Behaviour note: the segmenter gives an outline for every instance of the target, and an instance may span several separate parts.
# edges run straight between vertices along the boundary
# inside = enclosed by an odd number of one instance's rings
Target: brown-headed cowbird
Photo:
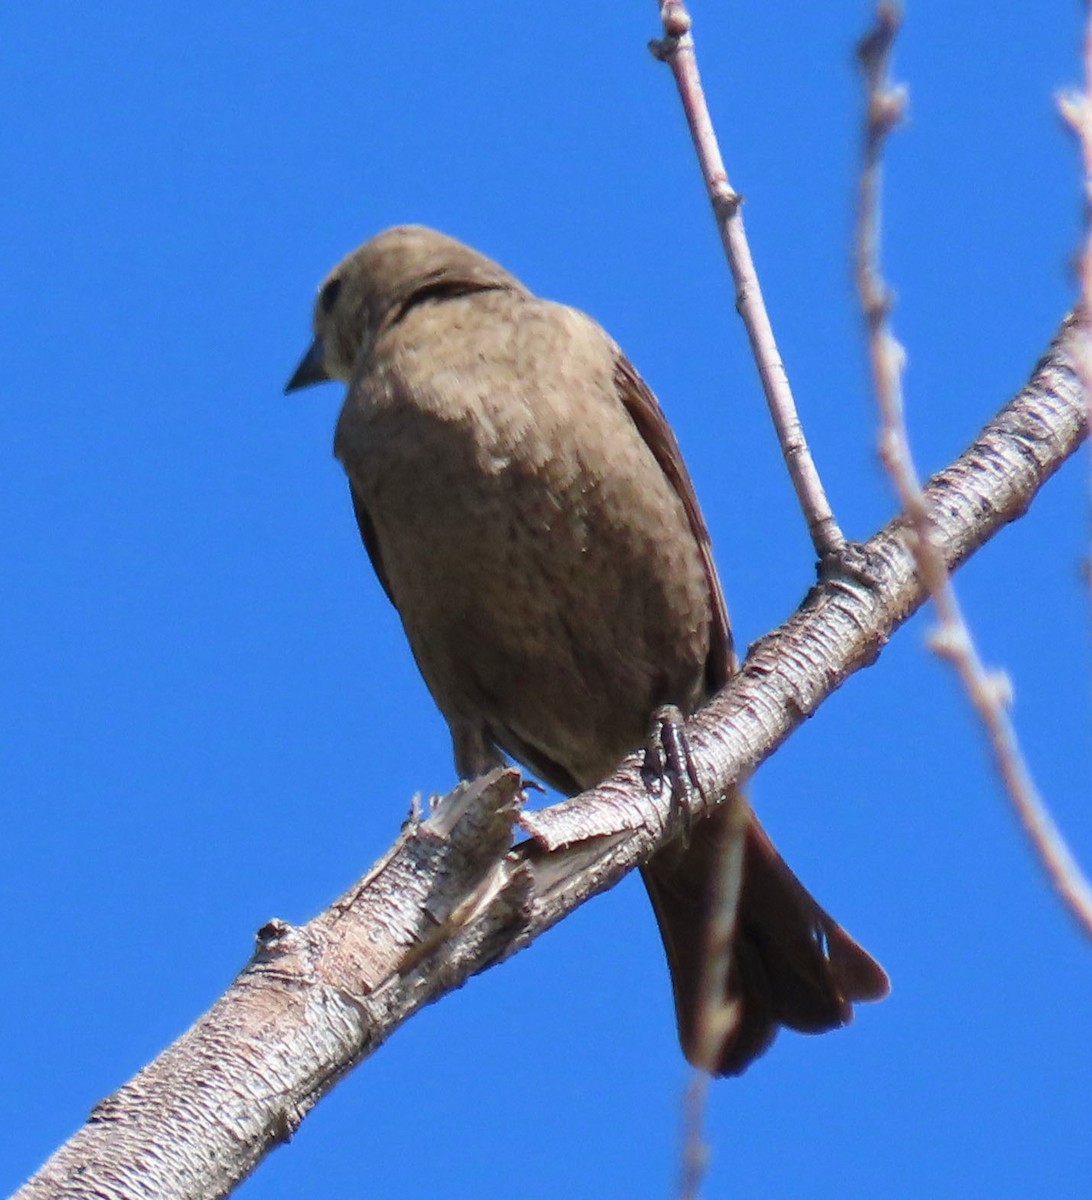
[[[314,340],[285,390],[336,378],[350,385],[335,435],[335,453],[344,465],[361,534],[377,575],[399,613],[421,673],[449,725],[459,775],[473,778],[512,757],[567,795],[595,785],[647,737],[651,715],[665,704],[689,713],[724,684],[734,668],[727,615],[704,521],[676,440],[653,394],[616,344],[595,321],[575,309],[539,299],[497,263],[452,238],[423,227],[406,225],[379,234],[340,262],[321,285],[314,313]],[[881,998],[889,988],[883,969],[809,896],[748,810],[741,895],[730,961],[729,995],[739,1002],[737,1025],[708,1067],[720,1075],[738,1073],[767,1048],[780,1024],[810,1033],[848,1023],[854,1001]],[[671,968],[681,1042],[690,1061],[699,1059],[698,1008],[723,808],[652,858],[643,869]]]

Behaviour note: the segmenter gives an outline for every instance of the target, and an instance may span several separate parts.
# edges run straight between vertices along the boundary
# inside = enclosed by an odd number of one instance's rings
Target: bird
[[[322,281],[314,304],[312,341],[284,389],[288,393],[332,379],[348,385],[334,436],[334,453],[345,469],[358,528],[379,582],[399,614],[416,663],[450,730],[457,774],[471,780],[512,759],[564,795],[574,795],[603,781],[627,754],[648,743],[650,721],[663,707],[687,717],[725,685],[737,667],[725,603],[705,520],[676,438],[657,400],[621,349],[594,319],[575,308],[540,298],[501,265],[455,238],[421,225],[400,225],[379,233],[341,260]],[[769,1047],[780,1027],[818,1033],[849,1023],[855,1002],[880,999],[890,990],[886,972],[817,902],[784,862],[751,809],[746,806],[741,883],[726,986],[735,1019],[713,1050],[703,1038],[703,984],[720,844],[732,815],[725,803],[655,854],[640,868],[667,952],[681,1048],[689,1061],[714,1075],[738,1075]]]

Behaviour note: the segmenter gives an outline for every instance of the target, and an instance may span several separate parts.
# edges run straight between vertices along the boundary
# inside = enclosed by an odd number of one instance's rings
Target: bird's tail
[[[673,985],[680,1040],[687,1059],[719,1076],[738,1074],[767,1049],[781,1025],[803,1032],[823,1032],[846,1024],[852,1019],[854,1002],[881,999],[889,992],[889,981],[882,967],[819,905],[786,864],[748,806],[742,878],[734,932],[730,943],[727,1000],[736,1004],[735,1020],[710,1062],[703,1062],[702,1029],[703,982],[710,944],[709,929],[715,879],[727,826],[732,817],[727,803],[698,826],[686,847],[672,845],[661,851],[642,870],[667,953]]]

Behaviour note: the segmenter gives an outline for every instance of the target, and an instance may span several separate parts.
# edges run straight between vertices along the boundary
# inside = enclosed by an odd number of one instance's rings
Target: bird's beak
[[[285,394],[322,382],[327,381],[331,378],[325,369],[323,345],[320,337],[316,336],[312,343],[300,361],[284,389]]]

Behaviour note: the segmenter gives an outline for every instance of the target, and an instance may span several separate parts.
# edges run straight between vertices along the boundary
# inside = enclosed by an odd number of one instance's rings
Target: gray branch
[[[520,777],[504,770],[458,788],[434,806],[428,818],[411,817],[391,851],[331,907],[301,928],[274,921],[259,931],[256,954],[230,988],[196,1024],[120,1090],[95,1106],[88,1121],[17,1194],[14,1200],[223,1197],[296,1128],[317,1100],[415,1011],[522,948],[590,897],[612,886],[679,831],[684,815],[644,786],[635,754],[604,785],[535,814],[519,814]],[[791,620],[756,644],[732,683],[687,725],[704,797],[695,794],[693,816],[754,769],[851,674],[875,661],[892,632],[924,602],[905,523],[897,518],[865,544],[851,548],[834,573],[814,588]],[[1080,330],[1068,319],[1026,388],[990,422],[967,452],[926,486],[938,544],[951,570],[1025,510],[1039,490],[1086,434],[1083,398],[1074,362]],[[513,831],[520,827],[532,836],[512,848]]]

